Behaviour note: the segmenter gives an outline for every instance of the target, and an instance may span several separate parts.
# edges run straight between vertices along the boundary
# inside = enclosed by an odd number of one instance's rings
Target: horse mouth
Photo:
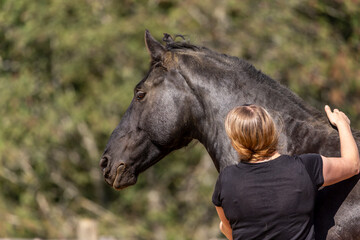
[[[125,164],[121,164],[117,167],[116,171],[116,175],[114,180],[112,184],[109,184],[116,190],[120,190],[132,185],[133,185],[137,182],[137,178],[135,174],[131,173],[125,166]]]

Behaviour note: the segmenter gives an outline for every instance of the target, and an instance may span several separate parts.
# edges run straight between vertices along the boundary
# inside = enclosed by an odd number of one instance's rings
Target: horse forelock
[[[186,39],[186,36],[179,34],[175,35],[175,37],[174,38],[169,35],[170,34],[165,33],[164,36],[163,40],[166,44],[166,50],[170,51],[173,50],[178,49],[182,50],[189,49],[195,51],[200,49],[201,48],[197,46],[190,43],[190,41]],[[183,40],[179,41],[173,41],[177,39],[175,38],[180,38]]]
[[[172,69],[177,67],[179,62],[178,55],[173,52],[169,52],[169,51],[165,53],[162,59],[162,65],[167,69]]]

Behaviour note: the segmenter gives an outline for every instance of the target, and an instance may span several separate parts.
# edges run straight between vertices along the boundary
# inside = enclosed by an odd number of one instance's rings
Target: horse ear
[[[147,49],[149,52],[151,56],[152,60],[160,60],[162,55],[164,54],[166,50],[164,46],[152,37],[149,31],[147,30],[145,30],[145,42]]]

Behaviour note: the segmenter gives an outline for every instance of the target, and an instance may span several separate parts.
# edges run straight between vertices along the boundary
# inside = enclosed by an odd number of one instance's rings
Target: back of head
[[[245,106],[240,106],[233,109],[227,115],[225,122],[225,128],[233,146],[238,153],[241,161],[254,161],[254,162],[263,160],[272,157],[277,150],[278,138],[278,134],[273,120],[267,111],[262,107],[255,105],[249,105]]]

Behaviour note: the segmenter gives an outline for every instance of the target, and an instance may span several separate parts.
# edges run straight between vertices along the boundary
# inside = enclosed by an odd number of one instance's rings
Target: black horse
[[[308,105],[288,89],[256,69],[250,64],[238,58],[214,52],[206,48],[175,41],[168,34],[164,34],[165,47],[157,41],[146,30],[145,35],[146,46],[151,56],[151,65],[147,74],[135,87],[133,100],[116,129],[112,133],[100,163],[106,182],[116,189],[121,189],[136,183],[138,175],[173,151],[189,144],[193,139],[197,139],[204,145],[211,157],[218,171],[237,162],[237,155],[225,133],[224,119],[229,110],[236,106],[248,103],[258,104],[267,109],[280,127],[280,152],[284,154],[319,153],[325,156],[340,156],[339,140],[337,131],[331,127],[325,115]],[[360,239],[360,194],[359,175],[319,191],[316,207],[315,220],[317,239]],[[360,144],[360,132],[354,132],[358,145]]]

